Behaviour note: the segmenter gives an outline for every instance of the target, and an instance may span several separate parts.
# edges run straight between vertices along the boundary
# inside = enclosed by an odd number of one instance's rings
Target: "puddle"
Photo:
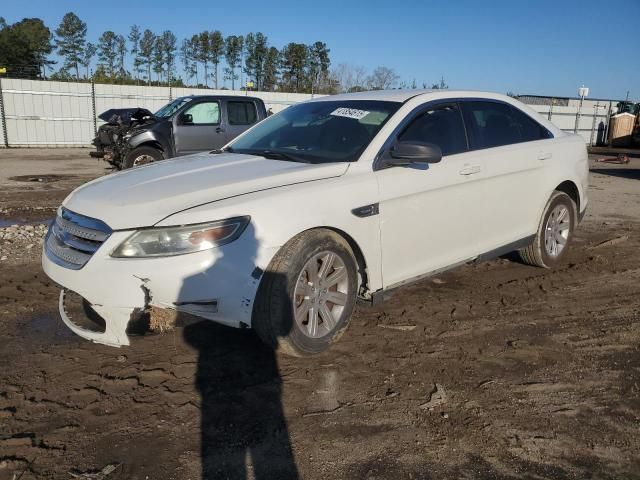
[[[47,175],[26,175],[9,177],[9,181],[10,180],[21,182],[47,183],[57,182],[59,181],[72,179],[77,178],[73,175],[68,175],[50,174]]]
[[[16,225],[22,226],[27,225],[37,225],[41,224],[50,225],[54,218],[38,219],[37,220],[31,219],[28,220],[24,218],[0,218],[0,228],[4,228]]]

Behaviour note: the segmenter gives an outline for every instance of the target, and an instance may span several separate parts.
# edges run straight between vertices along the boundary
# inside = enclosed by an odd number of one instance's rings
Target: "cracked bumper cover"
[[[248,254],[246,242],[242,237],[232,243],[217,249],[171,257],[131,259],[112,258],[108,254],[132,232],[115,232],[92,257],[83,268],[76,270],[67,269],[51,261],[43,251],[42,260],[43,269],[48,276],[63,288],[59,298],[59,312],[64,323],[79,336],[97,343],[113,346],[129,345],[127,327],[134,314],[151,306],[183,312],[233,327],[250,326],[253,303],[260,279],[251,275],[261,263],[268,264],[272,250],[256,255],[255,247],[252,255]],[[75,323],[65,309],[65,289],[73,291],[85,299],[105,321],[106,328],[103,333],[88,330]]]

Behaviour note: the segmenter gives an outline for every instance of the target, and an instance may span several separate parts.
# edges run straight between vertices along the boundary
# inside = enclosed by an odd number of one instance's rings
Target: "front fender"
[[[160,136],[151,130],[147,130],[131,137],[127,143],[129,151],[145,144],[151,144],[161,149],[165,155],[166,159],[174,155],[169,144]]]

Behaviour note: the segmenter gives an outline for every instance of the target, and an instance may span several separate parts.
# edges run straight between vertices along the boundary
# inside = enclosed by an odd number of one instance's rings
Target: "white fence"
[[[182,96],[196,94],[225,94],[246,95],[243,91],[117,85],[8,79],[2,79],[0,95],[3,123],[0,129],[0,146],[28,147],[32,146],[88,146],[94,135],[95,128],[102,123],[95,116],[108,109],[137,106],[155,111],[172,99]],[[605,139],[610,103],[593,104],[587,102],[581,110],[576,129],[589,144],[601,143]],[[529,105],[564,131],[574,132],[579,107],[574,102],[566,106]],[[250,92],[250,95],[261,98],[272,111],[276,112],[292,104],[311,98],[308,94],[261,92]]]
[[[44,81],[13,79],[2,79],[1,92],[5,123],[0,130],[0,145],[16,147],[57,146],[88,146],[94,135],[95,127],[104,123],[95,116],[111,108],[140,107],[155,111],[171,100],[184,95],[247,95],[242,91],[184,88],[118,85]],[[264,92],[250,92],[249,95],[261,98],[274,113],[292,104],[311,98],[308,94]]]

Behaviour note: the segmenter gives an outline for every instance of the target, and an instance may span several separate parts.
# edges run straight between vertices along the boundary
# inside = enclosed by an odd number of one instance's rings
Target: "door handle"
[[[459,171],[460,176],[461,175],[470,175],[481,172],[481,167],[478,165],[468,165],[464,167]]]
[[[545,160],[549,159],[554,155],[550,152],[544,152],[544,151],[538,153],[538,159],[541,160]]]
[[[218,127],[215,129],[216,133],[221,133],[225,131],[223,128],[219,127]]]

